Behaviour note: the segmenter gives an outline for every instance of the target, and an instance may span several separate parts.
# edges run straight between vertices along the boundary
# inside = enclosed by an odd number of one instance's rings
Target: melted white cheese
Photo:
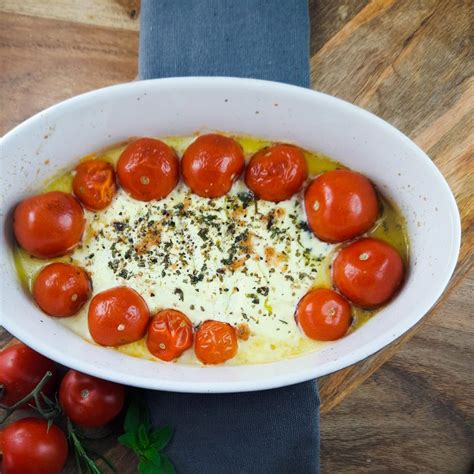
[[[110,207],[99,213],[87,213],[88,233],[82,246],[72,254],[73,261],[88,271],[92,277],[94,294],[115,286],[126,285],[138,291],[146,301],[152,313],[167,308],[175,308],[185,313],[195,325],[209,319],[224,321],[236,326],[243,324],[251,331],[247,341],[239,341],[238,355],[228,364],[269,362],[312,350],[319,345],[303,336],[293,319],[298,300],[318,281],[325,284],[329,278],[328,265],[333,246],[319,241],[304,225],[305,219],[301,195],[277,204],[249,199],[248,190],[240,179],[226,196],[216,199],[206,199],[195,195],[181,182],[166,199],[145,203],[133,199],[120,189]],[[60,320],[87,340],[91,340],[87,325],[87,306],[75,317]],[[133,355],[151,357],[142,341],[119,349]],[[178,362],[196,362],[191,349],[183,355]]]

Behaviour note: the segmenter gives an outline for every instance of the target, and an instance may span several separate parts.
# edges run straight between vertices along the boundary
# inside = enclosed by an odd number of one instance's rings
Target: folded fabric
[[[302,474],[319,472],[319,399],[316,383],[312,381],[272,390],[232,394],[189,394],[147,391],[146,396],[154,424],[158,426],[171,425],[174,429],[174,435],[166,451],[179,473],[226,474],[277,474],[282,473]]]
[[[143,0],[141,8],[141,20],[139,62],[139,75],[141,79],[186,76],[229,76],[265,79],[293,84],[305,87],[309,87],[309,21],[307,0]]]
[[[186,76],[232,76],[274,80],[309,87],[309,24],[307,0],[142,0],[141,17],[139,72],[140,79]],[[155,426],[170,425],[174,430],[174,435],[166,451],[180,474],[252,474],[319,473],[319,399],[316,381],[311,381],[282,388],[257,392],[230,394],[187,394],[149,391],[145,394]]]

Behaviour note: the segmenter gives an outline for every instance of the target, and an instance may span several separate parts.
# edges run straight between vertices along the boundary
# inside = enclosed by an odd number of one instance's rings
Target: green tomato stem
[[[43,377],[33,390],[20,400],[14,404],[10,406],[0,404],[0,410],[3,410],[5,412],[0,418],[0,424],[3,424],[15,411],[33,398],[38,404],[38,397],[44,387],[49,380],[53,375],[51,371],[47,371]],[[4,388],[2,385],[2,391]]]

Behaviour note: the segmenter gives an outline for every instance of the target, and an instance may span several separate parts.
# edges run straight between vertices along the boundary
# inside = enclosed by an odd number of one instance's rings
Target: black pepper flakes
[[[178,296],[181,301],[184,301],[184,294],[182,290],[183,289],[177,288],[175,288],[174,293],[175,295],[179,295]]]

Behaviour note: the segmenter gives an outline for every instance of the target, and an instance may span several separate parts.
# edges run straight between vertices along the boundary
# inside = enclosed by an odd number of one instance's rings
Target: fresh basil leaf
[[[130,402],[127,411],[124,423],[124,428],[126,432],[136,432],[140,424],[140,417],[141,413],[140,406],[138,399],[134,397]]]
[[[142,460],[141,460],[138,466],[138,471],[139,469],[140,474],[156,474],[159,472],[160,468],[158,466],[158,468],[151,462],[145,459],[144,459]]]
[[[118,439],[120,443],[132,449],[139,456],[139,463],[138,467],[140,474],[175,474],[175,469],[168,458],[159,452],[162,449],[168,444],[172,435],[172,429],[168,426],[155,431],[151,433],[151,422],[149,412],[146,404],[144,400],[136,396],[131,401],[128,408],[124,424],[125,434],[121,435]]]
[[[156,449],[152,448],[148,448],[141,453],[141,456],[147,460],[153,463],[156,467],[160,467],[161,463],[161,456],[159,452]]]
[[[171,438],[173,431],[171,427],[167,426],[151,433],[149,437],[149,441],[151,446],[152,446],[158,450],[162,450],[169,442]]]
[[[137,440],[137,437],[135,432],[127,432],[118,437],[119,444],[120,443],[128,447],[134,451],[137,451],[139,448]]]
[[[149,445],[148,432],[144,425],[143,424],[139,426],[138,431],[138,442],[139,446],[142,450],[146,449]]]
[[[176,474],[176,473],[175,469],[170,460],[166,455],[162,454],[161,455],[161,461],[160,474]]]

